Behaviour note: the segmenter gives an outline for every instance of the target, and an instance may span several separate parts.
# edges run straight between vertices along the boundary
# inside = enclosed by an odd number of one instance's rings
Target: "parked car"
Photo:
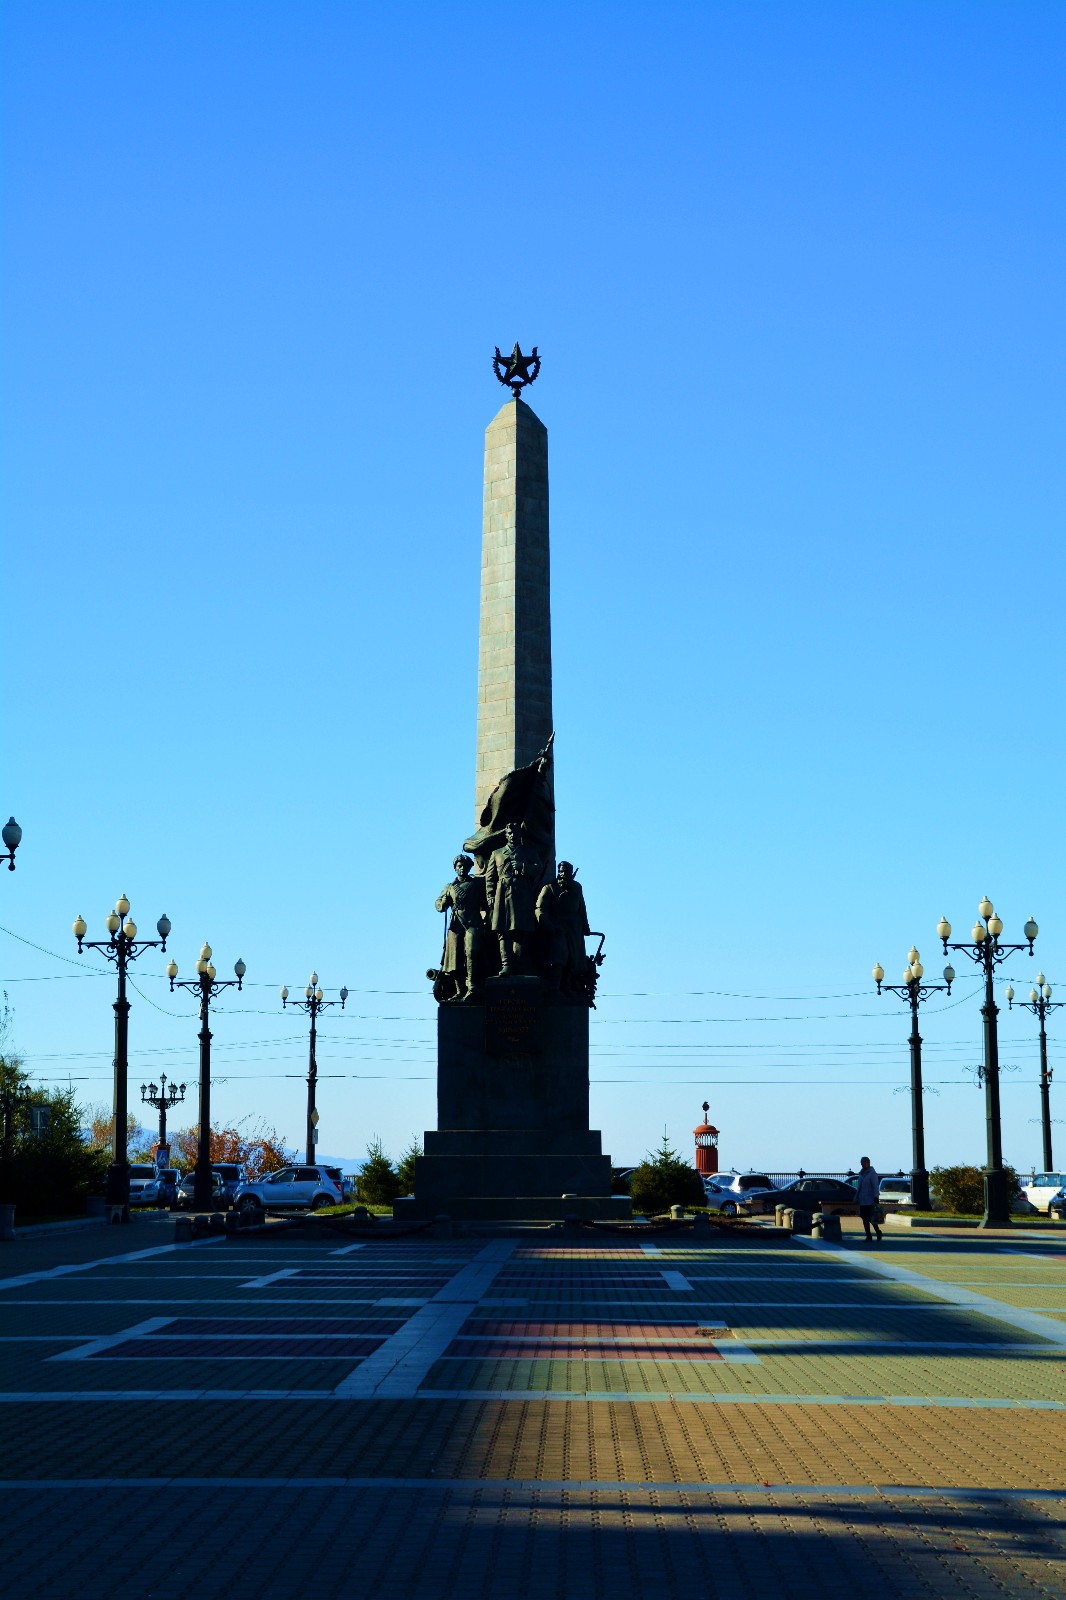
[[[1021,1182],[1022,1192],[1033,1207],[1039,1211],[1049,1211],[1051,1203],[1062,1191],[1066,1184],[1066,1172],[1043,1172],[1033,1172],[1030,1178]]]
[[[232,1205],[238,1188],[247,1181],[247,1176],[238,1163],[214,1163],[212,1169],[222,1177],[225,1190],[227,1205]]]
[[[191,1170],[182,1176],[177,1186],[174,1204],[177,1209],[195,1209],[194,1196],[195,1172]],[[229,1202],[226,1195],[225,1183],[222,1175],[217,1169],[212,1169],[213,1186],[212,1209],[227,1209]]]
[[[289,1166],[257,1182],[244,1182],[237,1190],[234,1203],[238,1212],[246,1216],[277,1210],[307,1209],[316,1210],[342,1204],[344,1199],[342,1175],[339,1166]]]
[[[130,1203],[136,1205],[146,1203],[144,1193],[145,1187],[156,1179],[156,1169],[154,1165],[140,1164],[130,1164],[129,1171],[129,1189]]]
[[[879,1203],[885,1209],[894,1210],[902,1206],[912,1206],[912,1180],[909,1174],[898,1173],[894,1175],[881,1176],[879,1186]],[[850,1188],[856,1189],[860,1174],[854,1174],[846,1180]]]
[[[728,1216],[735,1216],[742,1210],[748,1213],[751,1209],[751,1202],[756,1196],[772,1191],[773,1185],[767,1175],[752,1173],[744,1174],[720,1173],[704,1180],[707,1208]]]
[[[143,1187],[142,1194],[142,1203],[160,1206],[174,1206],[177,1196],[177,1189],[181,1174],[177,1169],[156,1169],[154,1178]]]
[[[1066,1220],[1066,1186],[1057,1195],[1052,1198],[1048,1205],[1048,1216],[1059,1220]]]
[[[813,1212],[822,1211],[850,1215],[858,1215],[858,1205],[854,1185],[840,1180],[829,1178],[806,1177],[798,1179],[778,1189],[752,1196],[750,1204],[753,1211],[773,1211],[778,1204]]]

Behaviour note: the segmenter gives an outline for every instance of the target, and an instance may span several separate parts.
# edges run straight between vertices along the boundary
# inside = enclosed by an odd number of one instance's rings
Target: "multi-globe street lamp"
[[[153,1082],[147,1085],[141,1084],[141,1098],[143,1103],[150,1105],[157,1110],[159,1117],[158,1145],[165,1148],[167,1144],[167,1131],[166,1126],[167,1112],[185,1100],[186,1084],[168,1083],[165,1073],[161,1073],[159,1086]]]
[[[5,847],[5,852],[0,853],[0,862],[7,862],[9,871],[15,871],[15,853],[22,839],[22,830],[12,815],[0,831],[0,836]]]
[[[166,968],[171,990],[181,988],[200,996],[199,1068],[198,1144],[194,1175],[193,1205],[199,1211],[211,1211],[213,1195],[213,1179],[210,1152],[211,1110],[210,1103],[211,1078],[210,1049],[212,1036],[209,1025],[211,999],[229,987],[242,988],[246,966],[241,958],[234,965],[235,979],[219,980],[211,960],[212,948],[205,942],[196,964],[196,978],[192,980],[178,980],[178,965],[172,960]]]
[[[318,1117],[316,1103],[317,1069],[316,1051],[317,1017],[322,1010],[338,1003],[344,1008],[348,994],[347,987],[342,987],[339,992],[339,1000],[326,1000],[320,985],[317,972],[313,971],[304,992],[304,999],[290,999],[288,987],[282,986],[280,993],[284,1008],[290,1005],[305,1010],[310,1020],[309,1061],[307,1081],[306,1152],[306,1161],[309,1165],[314,1162]]]
[[[1048,1065],[1045,1019],[1048,1013],[1063,1006],[1066,1002],[1051,1000],[1052,989],[1040,971],[1036,976],[1035,987],[1031,989],[1029,1002],[1019,1001],[1019,1006],[1037,1016],[1039,1020],[1041,1119],[1044,1170],[1051,1170],[1053,1166],[1051,1124],[1049,1091],[1054,1071]],[[1013,1008],[1015,993],[1012,985],[1008,984],[1005,992],[1009,1007]]]
[[[104,922],[109,936],[107,940],[90,941],[86,939],[87,925],[80,913],[72,927],[80,953],[85,949],[99,949],[116,965],[118,981],[117,997],[114,1003],[115,1035],[113,1105],[114,1121],[113,1153],[107,1179],[106,1197],[109,1204],[121,1206],[123,1218],[128,1220],[129,1194],[129,1167],[127,1150],[128,1028],[130,1005],[126,997],[126,977],[128,964],[148,948],[158,948],[164,953],[172,925],[164,913],[157,922],[158,940],[138,940],[136,925],[130,915],[130,903],[124,893]]]
[[[912,1024],[909,1040],[910,1054],[912,1116],[912,1148],[911,1201],[918,1210],[930,1209],[929,1178],[925,1163],[923,1094],[921,1052],[922,1041],[919,1030],[919,1005],[933,993],[945,991],[949,994],[956,975],[949,963],[943,970],[944,983],[926,983],[918,950],[912,946],[901,984],[884,984],[884,969],[877,962],[872,973],[879,995],[883,990],[901,996],[910,1005]]]
[[[986,895],[979,904],[978,915],[968,942],[951,942],[951,924],[943,916],[936,928],[946,954],[951,950],[963,952],[983,970],[985,982],[985,998],[982,1007],[984,1042],[983,1074],[986,1106],[987,1162],[984,1174],[984,1212],[979,1227],[1002,1228],[1011,1226],[1009,1184],[1002,1157],[997,1014],[993,988],[995,968],[1015,953],[1026,950],[1033,956],[1033,942],[1040,931],[1032,917],[1023,925],[1024,943],[1003,943],[1000,938],[1003,924]]]

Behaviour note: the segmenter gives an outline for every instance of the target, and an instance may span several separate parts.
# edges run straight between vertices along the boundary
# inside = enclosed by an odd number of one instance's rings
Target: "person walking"
[[[880,1185],[880,1176],[873,1167],[868,1156],[862,1156],[860,1163],[860,1170],[856,1187],[856,1196],[865,1233],[865,1243],[870,1244],[874,1242],[871,1232],[871,1223],[878,1243],[882,1241],[882,1233],[877,1215]]]

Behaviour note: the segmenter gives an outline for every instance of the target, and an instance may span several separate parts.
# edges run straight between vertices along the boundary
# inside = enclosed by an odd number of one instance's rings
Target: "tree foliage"
[[[425,1153],[421,1142],[416,1135],[409,1146],[402,1153],[396,1168],[399,1195],[409,1195],[414,1193],[415,1177],[415,1160]]]
[[[0,1161],[0,1199],[15,1204],[20,1214],[29,1218],[80,1212],[89,1193],[103,1189],[108,1155],[87,1145],[82,1135],[82,1116],[71,1091],[48,1090],[34,1085],[17,1055],[7,1047],[11,1013],[5,995],[0,1016],[0,1090],[19,1096],[12,1119],[11,1161]],[[49,1107],[50,1117],[46,1132],[32,1132],[31,1110],[35,1107]]]
[[[358,1200],[365,1205],[390,1205],[402,1192],[399,1178],[389,1157],[385,1153],[380,1139],[376,1134],[368,1144],[367,1157],[363,1164],[357,1180],[356,1188]]]
[[[930,1168],[930,1185],[939,1208],[964,1215],[981,1215],[984,1210],[984,1170],[973,1164]],[[1008,1193],[1013,1198],[1019,1187],[1017,1174],[1014,1168],[1004,1167],[1008,1181]]]
[[[248,1118],[233,1125],[224,1127],[212,1125],[209,1137],[209,1156],[212,1163],[231,1163],[239,1165],[253,1181],[294,1162],[296,1155],[286,1147],[274,1128],[261,1121],[251,1128],[247,1128]],[[185,1172],[195,1166],[199,1150],[199,1128],[191,1127],[177,1132],[171,1139],[171,1164]]]
[[[672,1149],[665,1131],[660,1146],[656,1151],[648,1153],[644,1160],[633,1172],[630,1184],[630,1192],[634,1210],[649,1215],[665,1211],[672,1205],[703,1206],[706,1200],[702,1182],[696,1170]]]
[[[112,1149],[115,1120],[113,1111],[102,1104],[89,1109],[88,1124],[83,1128],[84,1136],[92,1148],[110,1153]],[[135,1115],[130,1112],[127,1116],[127,1158],[133,1162],[150,1161],[156,1142],[155,1135],[140,1126]]]

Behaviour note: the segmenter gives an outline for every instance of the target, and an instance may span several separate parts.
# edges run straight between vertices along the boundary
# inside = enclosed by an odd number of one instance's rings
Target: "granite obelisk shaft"
[[[475,821],[494,786],[507,773],[531,762],[547,742],[553,730],[552,697],[547,429],[528,405],[516,397],[505,404],[486,430],[481,588]]]

